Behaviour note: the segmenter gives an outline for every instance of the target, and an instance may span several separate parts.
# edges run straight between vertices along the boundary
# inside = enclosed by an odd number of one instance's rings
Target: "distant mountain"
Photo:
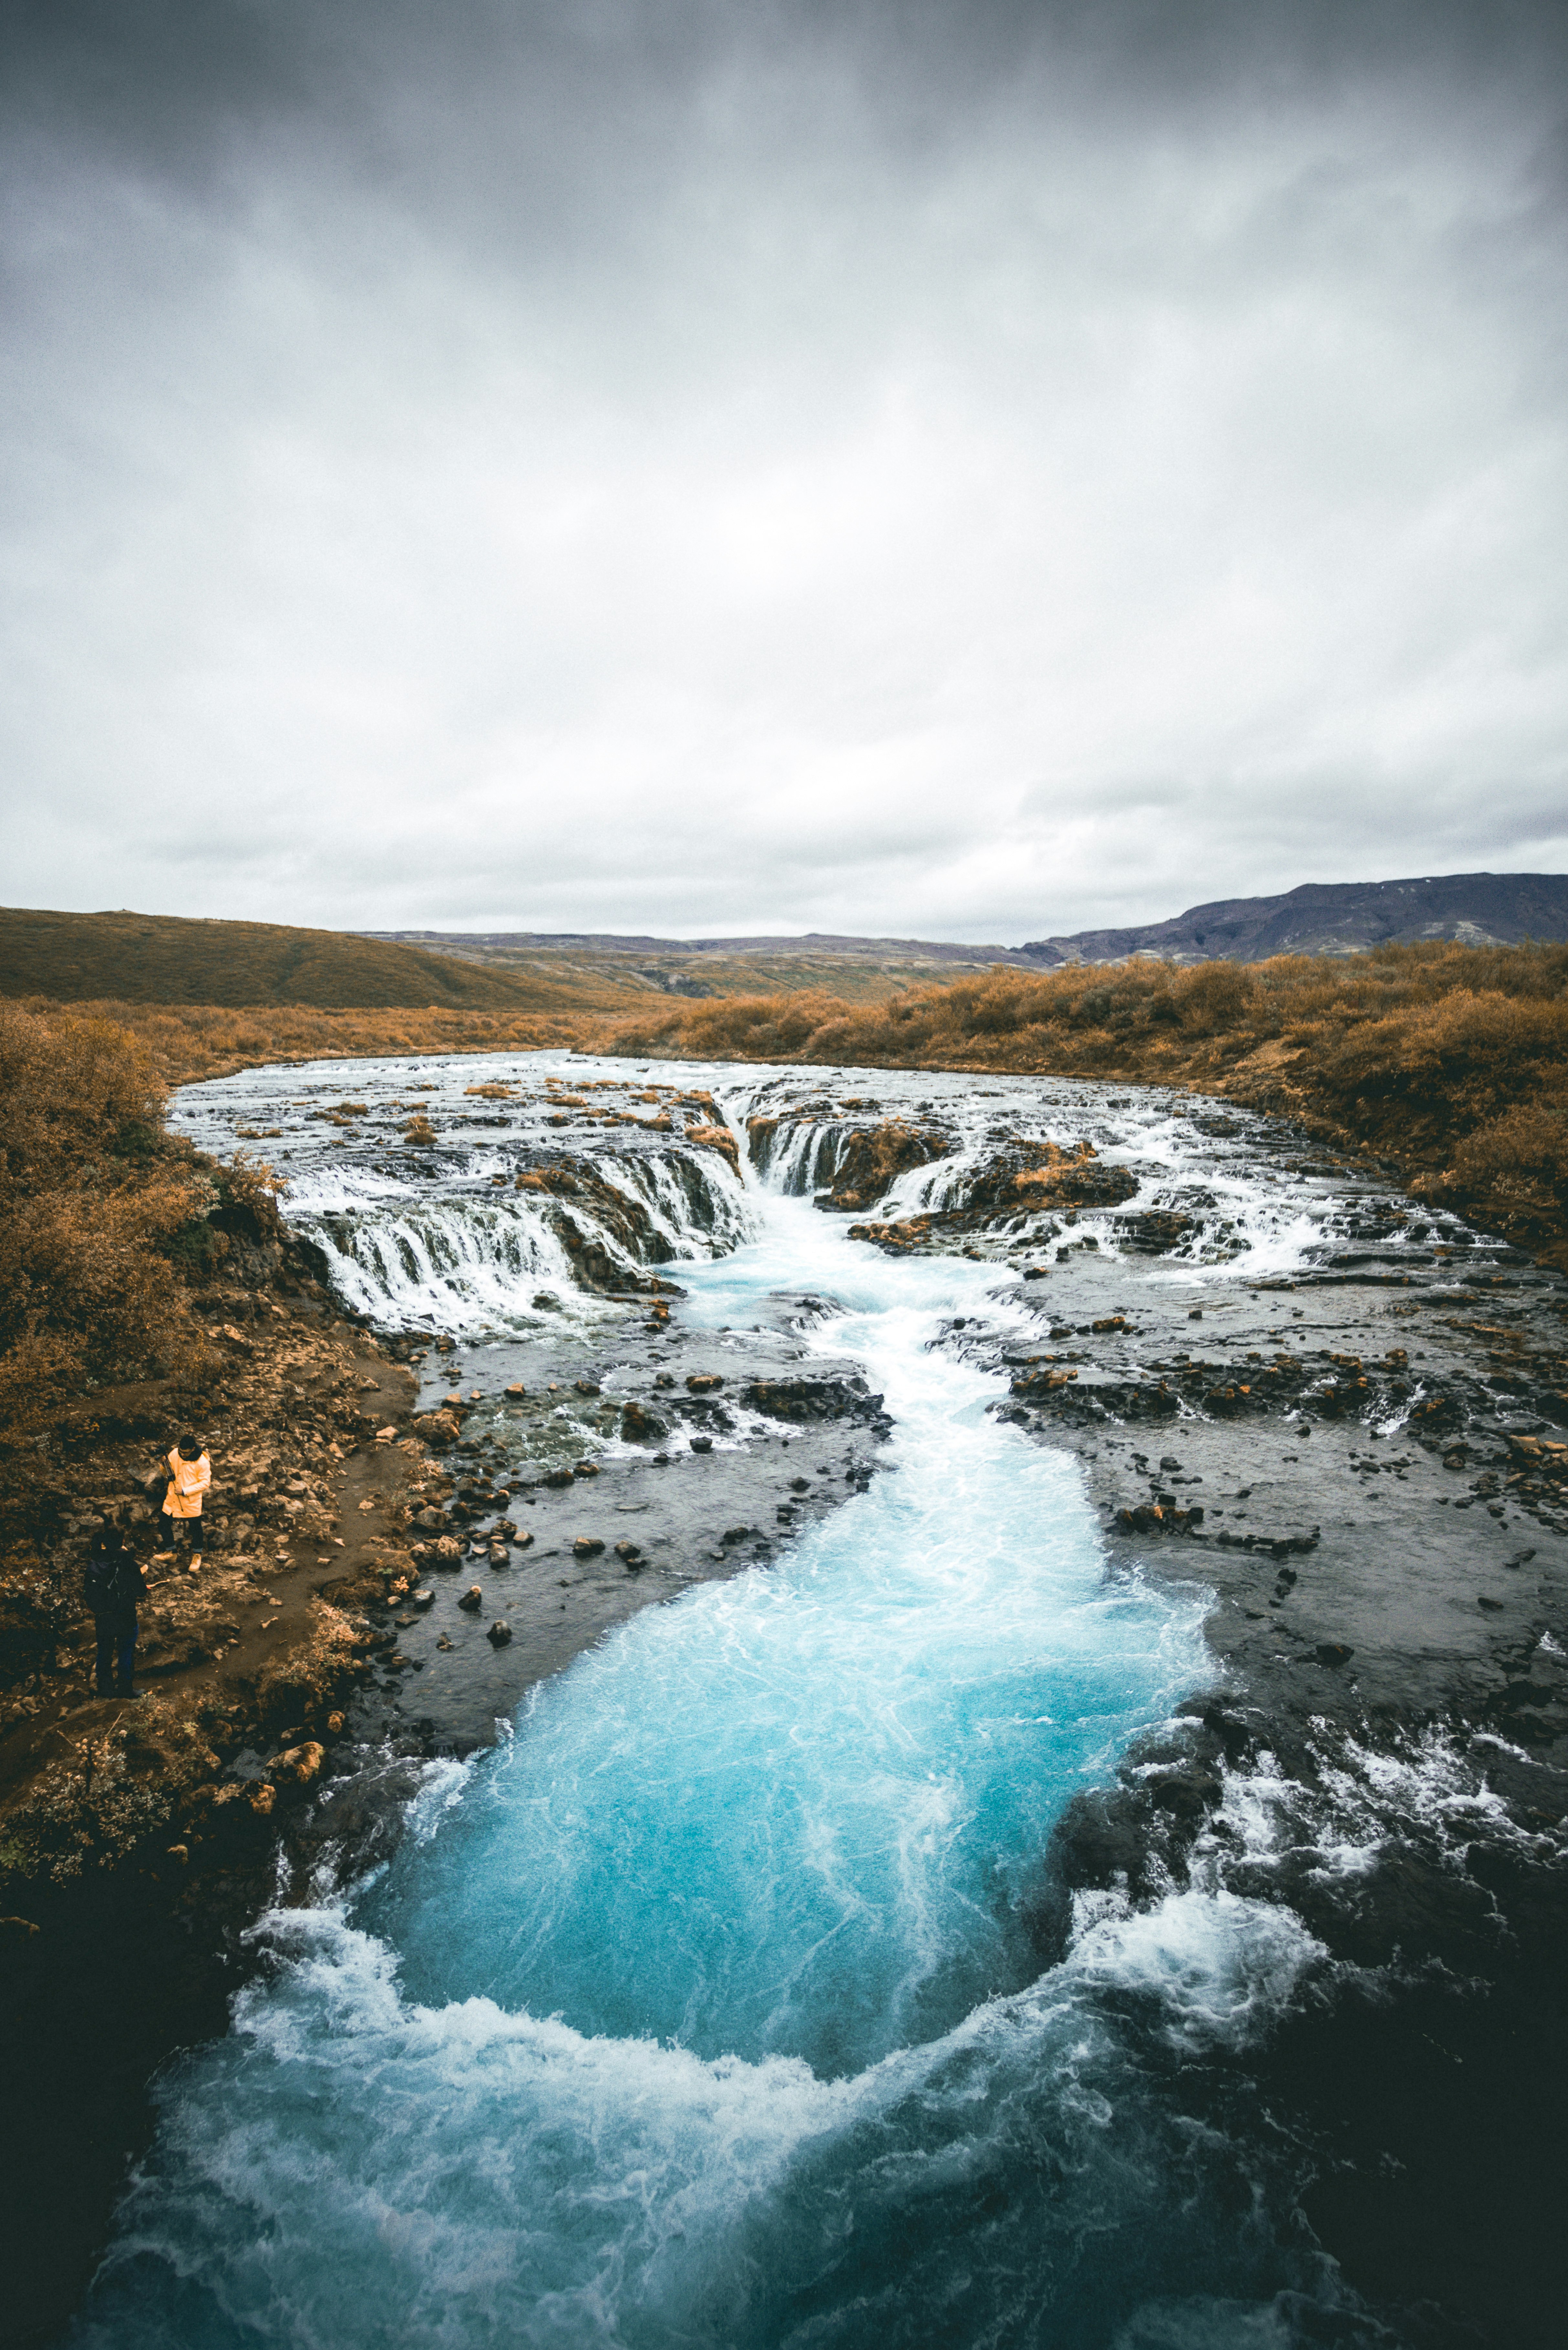
[[[777,936],[720,937],[685,940],[643,934],[508,932],[453,933],[423,930],[370,931],[363,936],[421,947],[431,951],[475,960],[506,962],[520,956],[576,952],[651,958],[673,956],[840,957],[879,962],[950,962],[981,965],[997,962],[1027,962],[1030,951],[898,938],[808,932]]]
[[[675,939],[643,934],[379,931],[364,935],[502,967],[543,954],[627,958],[644,979],[679,993],[715,992],[681,973],[705,960],[808,961],[815,968],[839,961],[896,968],[909,977],[942,975],[934,966],[955,966],[951,975],[999,963],[1037,968],[1156,955],[1184,963],[1212,960],[1257,961],[1280,953],[1355,954],[1388,941],[1450,939],[1479,944],[1568,939],[1568,876],[1478,873],[1368,883],[1306,884],[1282,895],[1210,902],[1161,923],[1044,938],[1018,948],[814,932],[789,936]]]
[[[1285,953],[1343,955],[1364,953],[1383,943],[1444,939],[1477,945],[1513,943],[1524,939],[1568,940],[1568,875],[1480,873],[1364,883],[1305,884],[1282,895],[1209,902],[1162,923],[1083,932],[1027,942],[1020,952],[1044,966],[1117,961],[1144,953],[1187,963],[1220,959],[1249,962]]]

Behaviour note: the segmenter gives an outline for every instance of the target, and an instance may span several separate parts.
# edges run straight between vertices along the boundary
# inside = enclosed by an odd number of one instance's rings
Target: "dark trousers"
[[[136,1625],[107,1624],[100,1620],[97,1627],[96,1685],[99,1694],[130,1694],[132,1688],[133,1664],[137,1633]]]
[[[172,1549],[184,1548],[199,1551],[202,1547],[202,1518],[200,1514],[182,1518],[167,1513],[163,1519],[167,1547]]]

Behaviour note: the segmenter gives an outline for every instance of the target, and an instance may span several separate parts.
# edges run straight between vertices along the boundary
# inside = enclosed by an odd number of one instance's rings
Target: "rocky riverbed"
[[[705,1266],[747,1240],[759,1181],[815,1202],[853,1248],[972,1263],[974,1303],[921,1337],[989,1381],[992,1411],[1026,1440],[1079,1462],[1111,1577],[1206,1595],[1210,1678],[1060,1815],[1024,1904],[1044,1967],[1107,1904],[1150,1904],[1176,1887],[1288,1910],[1320,1954],[1296,2002],[1242,2064],[1171,2056],[1197,2127],[1235,2127],[1241,2106],[1270,2111],[1288,2193],[1345,2281],[1343,2340],[1547,2342],[1556,2299],[1538,2234],[1561,2174],[1555,2118],[1564,2084],[1560,1948],[1568,1758],[1568,1284],[1398,1191],[1386,1171],[1283,1125],[1183,1097],[1047,1082],[835,1071],[667,1070],[534,1056],[262,1072],[186,1090],[179,1119],[209,1149],[261,1138],[286,1176],[297,1240],[377,1360],[380,1480],[358,1472],[376,1527],[368,1583],[298,1560],[300,1594],[342,1611],[356,1649],[331,1729],[311,1721],[311,1782],[282,1804],[297,1889],[389,1854],[430,1758],[483,1748],[531,1690],[647,1604],[782,1557],[877,1477],[891,1420],[852,1350],[835,1350],[833,1286],[780,1287],[734,1327],[691,1305]],[[244,1796],[291,1784],[275,1739],[231,1749],[213,1783]]]

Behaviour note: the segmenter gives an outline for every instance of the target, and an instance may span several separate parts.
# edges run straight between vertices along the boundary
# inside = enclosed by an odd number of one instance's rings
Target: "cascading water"
[[[507,1740],[472,1766],[435,1765],[400,1855],[374,1883],[269,1918],[276,1970],[240,1999],[231,2036],[174,2065],[161,2085],[161,2131],[126,2201],[116,2242],[72,2338],[77,2350],[380,2344],[692,2346],[1037,2344],[1083,2350],[1290,2343],[1309,2303],[1314,2341],[1361,2341],[1326,2268],[1271,2227],[1267,2158],[1190,2115],[1179,2087],[1186,2059],[1244,2043],[1289,1996],[1317,1950],[1286,1910],[1190,1889],[1138,1914],[1113,1898],[1080,1906],[1064,1957],[1033,1907],[1047,1831],[1074,1792],[1106,1777],[1127,1741],[1206,1679],[1201,1591],[1164,1595],[1108,1575],[1075,1467],[987,1416],[996,1382],[929,1346],[940,1319],[985,1301],[994,1268],[951,1258],[894,1262],[846,1241],[842,1225],[777,1192],[751,1201],[760,1235],[714,1265],[681,1267],[695,1318],[736,1326],[781,1286],[828,1291],[846,1307],[831,1343],[858,1353],[898,1423],[886,1474],[777,1563],[647,1611],[531,1697]]]

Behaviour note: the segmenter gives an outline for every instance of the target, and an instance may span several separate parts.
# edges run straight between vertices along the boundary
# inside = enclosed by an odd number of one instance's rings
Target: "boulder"
[[[461,1433],[461,1425],[455,1414],[448,1409],[443,1409],[422,1415],[414,1421],[414,1430],[432,1450],[440,1451],[446,1449],[458,1439]]]
[[[483,1605],[483,1593],[480,1586],[474,1585],[461,1596],[457,1603],[458,1607],[466,1612],[477,1613]]]
[[[493,1647],[498,1648],[510,1642],[513,1638],[511,1628],[504,1619],[496,1619],[488,1628],[486,1636]]]

